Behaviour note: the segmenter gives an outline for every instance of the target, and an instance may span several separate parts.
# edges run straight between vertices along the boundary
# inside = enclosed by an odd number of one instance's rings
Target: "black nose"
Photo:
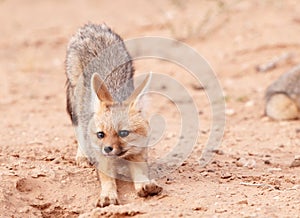
[[[114,148],[110,146],[106,146],[105,148],[104,146],[104,150],[106,153],[110,153],[113,149]]]

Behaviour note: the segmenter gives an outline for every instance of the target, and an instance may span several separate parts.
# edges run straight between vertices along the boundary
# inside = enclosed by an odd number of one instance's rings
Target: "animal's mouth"
[[[117,156],[121,157],[124,156],[126,155],[124,154],[126,154],[128,150],[124,150],[120,152]]]
[[[117,153],[109,153],[103,152],[104,156],[112,158],[124,157],[128,151],[129,150],[123,150]]]

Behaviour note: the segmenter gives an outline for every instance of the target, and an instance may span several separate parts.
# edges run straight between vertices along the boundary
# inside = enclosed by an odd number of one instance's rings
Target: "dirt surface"
[[[275,122],[264,116],[264,93],[267,86],[280,75],[300,62],[300,6],[298,0],[277,0],[181,1],[177,0],[163,1],[98,1],[68,0],[64,1],[0,0],[0,119],[0,217],[181,217],[300,217],[300,166],[290,167],[295,157],[300,155],[300,130],[299,121]],[[212,66],[224,91],[226,102],[226,124],[223,140],[212,161],[205,167],[200,167],[198,161],[209,135],[211,122],[211,107],[205,93],[185,71],[174,64],[151,60],[136,61],[137,73],[152,71],[167,74],[181,81],[191,94],[198,108],[200,124],[199,136],[192,153],[179,168],[157,180],[165,188],[161,195],[143,199],[136,196],[130,183],[120,182],[119,194],[122,205],[103,208],[94,207],[101,188],[95,170],[91,168],[81,168],[75,165],[76,141],[71,123],[65,109],[65,86],[64,63],[67,42],[73,33],[88,21],[99,23],[105,22],[125,39],[146,36],[159,36],[177,39],[196,49]],[[168,153],[172,146],[172,142],[178,138],[178,116],[168,117],[167,131],[159,146],[151,148],[157,156]],[[256,67],[284,54],[290,54],[289,58],[280,61],[274,68],[264,72],[257,72]],[[167,103],[157,101],[148,105],[160,113],[170,115]]]

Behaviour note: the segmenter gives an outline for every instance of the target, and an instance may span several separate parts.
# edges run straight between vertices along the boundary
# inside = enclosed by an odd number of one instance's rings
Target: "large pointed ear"
[[[94,106],[96,106],[96,102],[100,103],[101,102],[113,102],[113,99],[106,86],[104,82],[101,78],[99,74],[95,73],[92,75],[91,82],[91,86],[93,99],[91,100],[94,102]]]
[[[140,101],[142,96],[148,87],[151,81],[152,76],[152,72],[150,72],[146,77],[142,83],[135,89],[131,95],[126,101],[130,106],[130,108],[135,108],[139,110],[142,110],[141,102]]]

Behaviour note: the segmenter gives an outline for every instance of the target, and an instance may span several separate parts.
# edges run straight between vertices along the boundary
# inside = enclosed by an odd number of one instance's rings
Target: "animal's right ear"
[[[99,75],[100,74],[94,73],[92,76],[91,81],[92,99],[94,108],[100,105],[98,104],[102,102],[104,103],[107,102],[113,102],[113,99],[106,86],[104,82]]]
[[[141,101],[141,98],[145,92],[145,91],[148,87],[151,81],[152,76],[152,72],[150,72],[146,77],[142,83],[135,89],[131,95],[131,96],[125,101],[129,103],[130,107],[130,108],[134,108],[140,111],[143,111],[143,105]]]

